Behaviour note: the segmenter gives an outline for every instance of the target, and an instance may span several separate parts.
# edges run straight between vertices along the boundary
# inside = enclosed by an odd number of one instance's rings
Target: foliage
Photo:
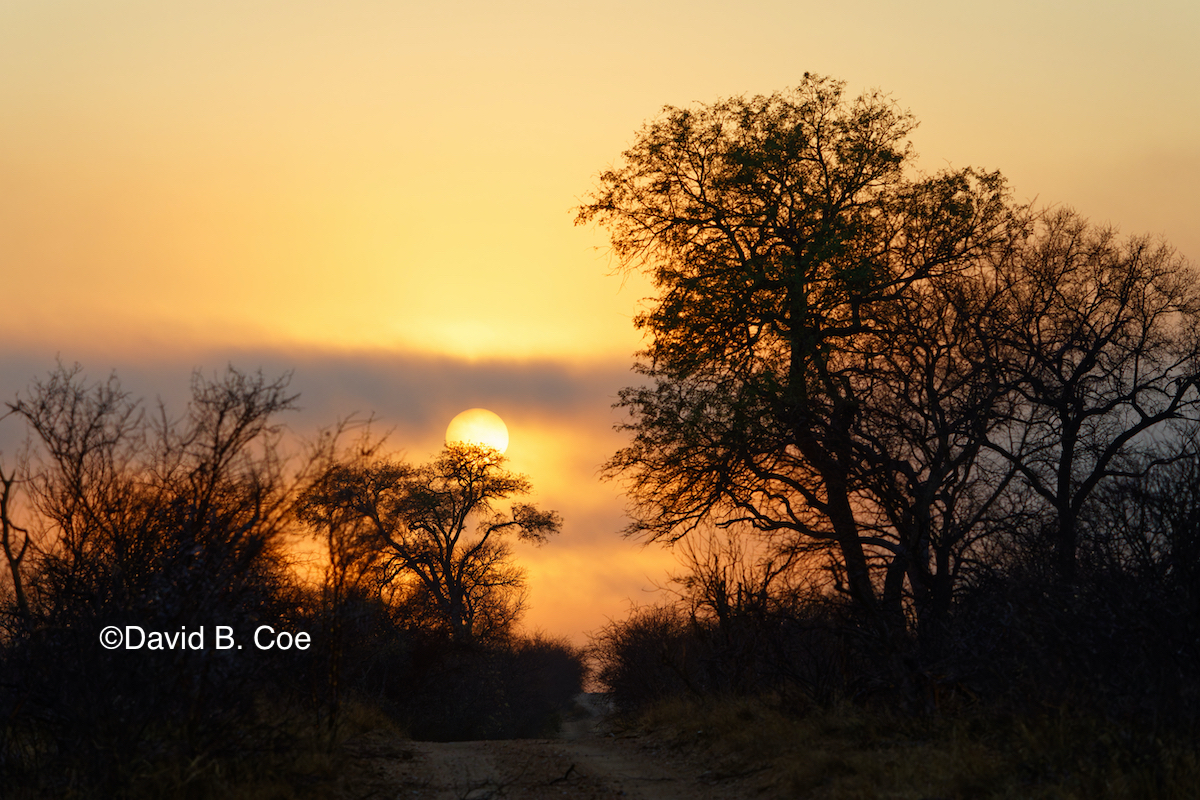
[[[583,655],[565,642],[537,637],[465,644],[441,638],[428,638],[417,642],[407,667],[397,675],[393,713],[417,739],[438,741],[465,741],[502,738],[544,738],[556,734],[561,713],[581,690],[585,669]]]
[[[716,775],[774,774],[759,790],[821,797],[1191,796],[1196,777],[1200,692],[1198,533],[1200,516],[1200,280],[1190,264],[1164,242],[1091,224],[1069,209],[1036,210],[1010,201],[1000,175],[968,169],[921,176],[904,141],[913,120],[876,92],[848,100],[838,82],[807,75],[799,87],[767,97],[738,97],[688,109],[669,108],[641,130],[619,164],[603,173],[577,219],[606,226],[621,270],[649,274],[657,290],[636,322],[648,342],[635,367],[645,379],[619,395],[628,441],[606,464],[606,476],[626,482],[633,520],[626,534],[675,547],[683,565],[667,602],[638,610],[594,633],[591,654],[599,678],[621,711],[665,715],[663,702],[685,709],[670,725],[687,745],[702,748]]]

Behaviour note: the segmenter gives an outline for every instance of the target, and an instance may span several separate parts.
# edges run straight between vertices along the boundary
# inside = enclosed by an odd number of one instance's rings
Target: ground
[[[702,753],[644,733],[621,730],[611,722],[602,695],[580,694],[575,713],[566,721],[558,738],[443,743],[402,741],[369,737],[349,745],[359,766],[351,795],[360,798],[427,798],[431,800],[546,800],[550,798],[668,800],[736,799],[763,796],[754,770],[728,774],[704,760]]]

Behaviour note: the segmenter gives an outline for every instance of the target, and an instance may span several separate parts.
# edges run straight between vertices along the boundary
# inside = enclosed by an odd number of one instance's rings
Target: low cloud
[[[46,346],[27,345],[11,348],[0,356],[0,399],[10,401],[55,368],[56,358],[68,365],[79,362],[91,382],[116,372],[126,390],[152,404],[159,398],[171,409],[181,409],[188,400],[191,373],[219,374],[229,365],[243,371],[261,371],[269,378],[291,373],[291,388],[299,394],[300,411],[286,421],[297,432],[329,425],[351,414],[374,415],[382,428],[395,428],[399,434],[430,430],[439,435],[455,412],[475,406],[488,407],[507,419],[513,415],[583,423],[582,416],[607,429],[616,418],[610,408],[620,388],[636,379],[626,362],[593,362],[468,360],[450,357],[386,351],[332,351],[309,349],[257,349],[193,350],[149,356],[56,351]]]

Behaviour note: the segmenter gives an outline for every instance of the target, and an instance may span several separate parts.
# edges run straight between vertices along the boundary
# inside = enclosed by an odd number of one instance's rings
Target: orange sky
[[[705,102],[737,92],[774,92],[810,70],[890,92],[922,122],[914,138],[926,169],[970,164],[1005,171],[1019,198],[1067,204],[1129,232],[1161,233],[1194,259],[1200,258],[1200,48],[1200,8],[1193,2],[1023,2],[984,9],[954,2],[673,2],[416,4],[377,0],[206,0],[0,0],[0,277],[6,302],[0,318],[0,396],[10,397],[61,356],[101,376],[114,367],[149,396],[183,392],[192,367],[293,368],[307,409],[293,425],[316,427],[352,411],[373,411],[415,459],[431,456],[450,417],[467,407],[488,406],[509,422],[513,461],[568,522],[562,540],[527,556],[534,582],[529,624],[579,638],[660,578],[664,557],[622,543],[619,487],[598,483],[596,468],[621,442],[608,409],[639,339],[629,323],[647,284],[609,276],[601,233],[572,226],[572,207],[661,105]]]

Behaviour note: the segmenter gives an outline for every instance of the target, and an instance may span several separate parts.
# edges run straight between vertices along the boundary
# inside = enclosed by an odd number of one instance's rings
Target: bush
[[[462,644],[440,637],[426,638],[415,646],[406,672],[396,676],[396,692],[389,698],[401,723],[415,739],[441,741],[543,737],[555,733],[563,712],[582,689],[586,671],[583,654],[563,641],[534,637],[487,643]]]

